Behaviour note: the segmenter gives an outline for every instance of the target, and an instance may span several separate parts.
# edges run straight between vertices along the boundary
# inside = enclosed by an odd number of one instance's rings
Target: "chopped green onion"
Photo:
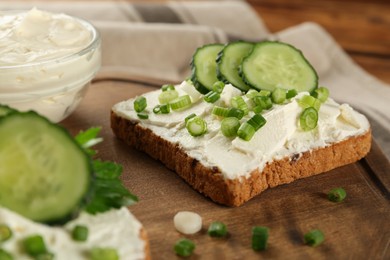
[[[262,251],[266,249],[267,247],[267,243],[269,235],[269,230],[267,227],[261,226],[256,226],[252,228],[252,249],[256,251]]]
[[[286,94],[286,98],[289,99],[295,97],[298,93],[296,89],[292,89],[288,90]]]
[[[258,105],[254,107],[253,110],[254,113],[259,114],[263,111],[263,107],[260,105]]]
[[[328,199],[333,202],[339,202],[343,201],[346,197],[346,191],[342,188],[335,188],[331,190],[330,190],[328,194]]]
[[[191,240],[187,239],[181,239],[177,241],[174,246],[174,250],[176,254],[183,257],[186,257],[191,256],[196,246],[195,245]]]
[[[237,132],[238,137],[246,141],[248,141],[252,138],[256,131],[254,127],[246,122],[244,122],[240,127]]]
[[[138,96],[134,102],[134,110],[137,112],[142,112],[147,106],[147,101],[145,97],[141,96],[139,98]]]
[[[89,232],[87,227],[82,225],[76,225],[73,230],[72,232],[72,236],[73,240],[78,241],[86,241],[88,237],[88,234]]]
[[[208,229],[208,235],[212,237],[222,237],[226,236],[228,232],[227,229],[226,225],[224,223],[217,221],[211,223]]]
[[[276,88],[272,93],[271,96],[273,103],[278,104],[282,104],[286,99],[286,90],[280,88]]]
[[[224,136],[229,137],[233,137],[237,135],[237,132],[240,126],[240,124],[239,119],[238,119],[235,117],[226,117],[228,118],[224,118],[221,122],[221,131]]]
[[[213,84],[212,89],[212,90],[218,93],[222,93],[223,90],[225,85],[222,81],[217,81]]]
[[[232,107],[234,108],[229,108],[228,111],[228,115],[226,116],[231,117],[235,117],[239,119],[242,119],[245,113],[244,111],[238,108],[236,108]]]
[[[318,111],[319,111],[322,104],[322,103],[319,99],[315,99],[314,103],[312,107],[316,109]]]
[[[313,107],[314,104],[316,100],[317,99],[312,96],[308,95],[306,95],[302,96],[298,101],[298,104],[303,108]]]
[[[184,109],[192,105],[190,104],[192,103],[189,95],[182,95],[184,96],[180,96],[174,100],[170,102],[171,108],[174,110]]]
[[[13,233],[12,232],[12,231],[9,226],[4,224],[0,224],[0,243],[6,241],[11,238]]]
[[[315,89],[313,93],[312,92],[312,96],[318,99],[323,103],[328,99],[329,95],[329,90],[325,87],[318,87],[320,88]]]
[[[271,91],[265,90],[261,90],[259,93],[260,96],[269,97],[270,97],[271,93]]]
[[[214,91],[212,91],[208,92],[204,97],[204,100],[209,103],[213,103],[217,101],[219,98],[220,100],[220,95],[219,93]]]
[[[251,89],[246,93],[246,97],[250,99],[254,98],[255,96],[259,96],[259,92],[257,90]]]
[[[12,260],[14,259],[12,255],[8,252],[3,249],[0,248],[0,260]]]
[[[166,90],[168,91],[164,91],[159,94],[158,99],[160,104],[166,104],[177,98],[178,98],[179,94],[176,90]]]
[[[54,254],[50,252],[45,252],[47,253],[40,254],[34,257],[34,260],[51,260],[55,259],[55,258]]]
[[[271,98],[266,96],[257,96],[252,99],[255,104],[258,105],[262,106],[263,109],[267,109],[266,110],[271,108],[273,104]]]
[[[187,123],[189,119],[190,119],[196,116],[196,115],[197,114],[193,113],[189,115],[185,118],[185,123]]]
[[[175,90],[175,86],[171,84],[164,84],[161,88],[161,89],[163,92],[168,91]]]
[[[200,136],[206,133],[207,131],[207,125],[205,121],[200,117],[199,116],[195,116],[188,120],[186,124],[186,127],[189,133],[193,136]]]
[[[319,230],[318,229],[314,229],[304,235],[304,243],[310,246],[315,247],[319,245],[323,242],[325,238],[323,233]]]
[[[28,237],[26,237],[23,241],[23,247],[26,253],[30,255],[31,256],[37,256],[48,252],[44,241],[42,236],[40,235],[32,235]]]
[[[247,121],[247,123],[253,126],[255,130],[256,131],[260,129],[260,128],[266,124],[266,120],[263,116],[259,114],[255,114],[254,116]]]
[[[146,113],[137,113],[138,118],[143,119],[148,119],[149,117],[150,116]]]
[[[240,109],[244,111],[244,114],[247,114],[249,111],[248,105],[247,105],[242,96],[235,96],[231,98],[230,103],[232,107]]]
[[[106,248],[94,247],[90,252],[90,259],[93,260],[119,260],[119,256],[117,250],[113,248]]]
[[[212,112],[212,114],[223,117],[227,117],[229,113],[229,109],[227,108],[216,106],[214,106]]]
[[[317,125],[318,119],[318,113],[316,109],[312,107],[308,107],[301,113],[300,118],[300,125],[302,129],[302,130],[307,131],[314,129]]]
[[[153,108],[153,112],[156,114],[169,114],[170,112],[170,106],[169,104],[165,104],[163,105],[157,105]]]

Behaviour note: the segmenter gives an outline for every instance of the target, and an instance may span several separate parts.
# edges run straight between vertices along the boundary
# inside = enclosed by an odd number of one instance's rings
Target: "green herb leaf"
[[[90,128],[85,131],[81,131],[74,137],[77,142],[81,145],[90,156],[96,155],[96,151],[89,148],[103,141],[103,138],[97,137],[101,130],[101,127],[93,127],[91,128]]]

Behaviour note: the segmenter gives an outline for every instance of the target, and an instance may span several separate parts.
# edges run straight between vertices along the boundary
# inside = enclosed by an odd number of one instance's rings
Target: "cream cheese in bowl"
[[[58,122],[66,117],[74,110],[81,100],[90,82],[100,68],[101,60],[100,35],[89,22],[63,14],[55,14],[35,9],[28,11],[14,11],[0,12],[0,104],[5,104],[20,110],[34,110],[44,115],[54,122]]]

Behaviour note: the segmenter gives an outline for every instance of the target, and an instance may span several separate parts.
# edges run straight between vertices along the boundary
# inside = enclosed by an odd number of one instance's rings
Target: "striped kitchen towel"
[[[390,107],[388,103],[390,99],[390,86],[373,77],[355,64],[327,32],[319,25],[309,22],[271,35],[260,18],[245,1],[224,1],[172,2],[156,4],[134,4],[119,2],[91,2],[67,2],[57,3],[40,2],[28,3],[24,2],[0,3],[0,10],[21,9],[29,9],[35,6],[41,9],[56,12],[62,12],[89,20],[98,28],[102,35],[103,49],[103,68],[97,77],[145,81],[151,84],[167,82],[178,83],[190,75],[189,63],[194,50],[203,44],[216,42],[224,43],[240,39],[255,41],[266,39],[274,39],[288,42],[300,48],[319,73],[320,84],[329,87],[332,95],[338,102],[347,102],[368,116],[372,124],[374,137],[386,155],[390,158]]]

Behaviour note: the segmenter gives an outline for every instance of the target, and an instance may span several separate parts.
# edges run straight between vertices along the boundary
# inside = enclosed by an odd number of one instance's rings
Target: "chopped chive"
[[[319,111],[322,104],[322,103],[319,99],[315,99],[314,103],[312,107],[318,111]]]
[[[51,260],[55,259],[55,255],[53,253],[49,252],[41,254],[40,254],[34,257],[34,260]]]
[[[137,113],[138,118],[143,119],[148,119],[149,117],[150,116],[146,113]]]
[[[189,95],[182,95],[184,96],[180,96],[174,100],[170,102],[171,109],[174,110],[184,109],[192,105],[190,104],[192,103]]]
[[[259,96],[259,92],[257,90],[251,89],[246,93],[246,97],[250,99],[254,98],[255,96]]]
[[[170,106],[169,104],[165,104],[163,105],[157,105],[153,108],[153,112],[156,114],[166,114],[170,113]]]
[[[231,98],[230,103],[232,107],[240,109],[245,112],[243,113],[246,114],[250,111],[249,110],[248,105],[246,103],[242,97],[243,96],[235,96]]]
[[[298,104],[303,108],[313,107],[313,106],[315,102],[316,98],[312,97],[314,96],[307,95],[302,96],[298,101]]]
[[[310,246],[315,247],[319,245],[323,242],[325,238],[323,232],[317,229],[315,229],[310,231],[304,235],[304,243]]]
[[[217,221],[211,223],[208,229],[208,235],[212,237],[222,237],[226,236],[228,232],[227,229],[226,225],[224,223]]]
[[[190,119],[196,116],[196,115],[197,114],[193,113],[189,115],[185,118],[185,123],[187,123],[189,119]]]
[[[300,118],[300,125],[303,131],[308,131],[313,129],[317,126],[318,118],[318,113],[316,109],[312,107],[308,107],[301,113]]]
[[[42,236],[40,235],[32,235],[28,237],[26,237],[23,241],[23,247],[26,253],[30,255],[31,256],[37,256],[48,252],[44,241]]]
[[[259,114],[255,114],[254,116],[247,121],[247,123],[253,126],[255,130],[256,131],[260,129],[260,128],[266,124],[266,120],[263,116]]]
[[[212,115],[213,114],[218,116],[227,117],[229,113],[229,109],[227,108],[216,106],[214,106],[212,111]]]
[[[257,96],[252,99],[255,104],[258,105],[262,106],[263,109],[267,109],[266,110],[271,108],[273,104],[271,98],[267,96]]]
[[[170,102],[179,97],[179,93],[175,90],[166,90],[168,91],[164,91],[159,94],[158,99],[160,104],[166,104]]]
[[[316,98],[322,102],[323,103],[328,99],[329,95],[329,90],[325,87],[320,87],[316,89],[315,89],[313,93],[312,92],[312,96]]]
[[[270,97],[271,93],[271,91],[265,90],[260,90],[259,95],[262,96],[266,97]]]
[[[141,96],[139,98],[138,96],[134,102],[134,110],[137,112],[142,112],[147,106],[147,101],[145,97]]]
[[[187,239],[181,239],[177,241],[174,246],[174,250],[176,254],[183,257],[187,257],[191,255],[196,247],[194,243],[191,240]]]
[[[230,117],[235,117],[239,119],[242,119],[245,113],[244,111],[238,108],[236,108],[232,107],[234,108],[230,108],[229,107],[227,116]]]
[[[73,240],[78,241],[86,241],[88,237],[88,234],[89,232],[87,227],[82,225],[77,225],[73,228],[72,235]]]
[[[90,252],[90,259],[93,260],[119,260],[119,256],[117,250],[113,248],[108,248],[94,247]]]
[[[200,117],[199,116],[195,116],[188,120],[186,124],[186,127],[188,131],[192,136],[197,137],[195,136],[200,136],[206,133],[207,131],[207,125],[205,121]]]
[[[239,120],[235,117],[226,117],[228,118],[224,118],[221,122],[221,131],[224,136],[229,137],[233,137],[237,135],[237,132],[240,126],[240,124]]]
[[[278,104],[282,104],[286,99],[286,90],[280,88],[276,88],[272,93],[271,96],[273,103]]]
[[[161,88],[161,89],[163,92],[173,90],[175,90],[175,86],[171,84],[164,84]]]
[[[3,249],[0,248],[0,260],[12,260],[14,259],[12,255],[8,252]]]
[[[266,249],[267,247],[267,243],[269,235],[269,230],[267,227],[261,226],[256,226],[252,228],[252,249],[256,251],[262,251]]]
[[[256,131],[254,127],[246,122],[244,122],[240,127],[237,132],[238,137],[246,141],[248,141],[252,138]]]
[[[9,226],[4,224],[0,224],[0,243],[6,241],[11,238],[13,233],[12,232],[12,231]]]
[[[292,89],[288,90],[286,94],[286,98],[289,99],[295,97],[298,93],[296,89]]]
[[[254,113],[259,114],[263,111],[263,107],[260,105],[258,105],[254,107],[253,110]]]
[[[219,98],[220,100],[220,95],[219,93],[214,91],[212,91],[208,92],[204,97],[204,100],[209,103],[213,103],[217,101]]]
[[[222,93],[223,89],[224,89],[225,85],[222,81],[217,81],[213,84],[212,89],[212,90],[218,93]]]
[[[339,187],[341,188],[335,188],[329,191],[328,194],[328,199],[333,202],[339,202],[343,201],[346,197],[346,192],[343,188]]]

